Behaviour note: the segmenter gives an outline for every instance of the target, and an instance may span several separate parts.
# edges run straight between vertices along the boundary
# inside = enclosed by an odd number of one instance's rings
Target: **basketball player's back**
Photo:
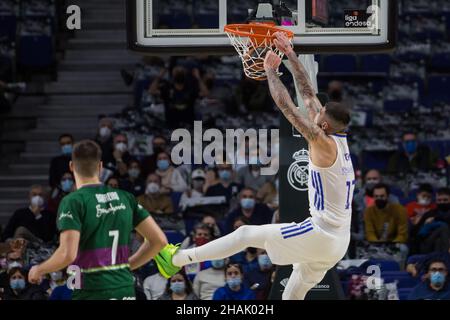
[[[315,219],[319,219],[334,229],[350,231],[352,203],[353,194],[355,185],[355,177],[347,141],[347,134],[334,134],[329,136],[335,141],[337,148],[337,156],[335,161],[329,168],[323,168],[316,166],[310,159],[309,170],[309,194],[310,214]]]

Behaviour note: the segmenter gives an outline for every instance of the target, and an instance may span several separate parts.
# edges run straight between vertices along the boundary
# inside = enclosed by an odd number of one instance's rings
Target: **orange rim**
[[[272,39],[274,38],[273,34],[277,32],[284,32],[291,40],[294,36],[294,33],[288,30],[281,28],[277,27],[273,24],[265,23],[251,23],[247,24],[230,24],[225,26],[224,31],[229,33],[243,37],[247,37],[258,40],[265,39]]]

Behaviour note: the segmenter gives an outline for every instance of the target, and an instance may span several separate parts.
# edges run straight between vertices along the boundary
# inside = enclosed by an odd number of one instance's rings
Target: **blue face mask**
[[[444,274],[440,272],[435,272],[431,274],[430,281],[432,284],[438,286],[442,286],[445,282],[446,278]]]
[[[417,150],[417,141],[413,140],[408,141],[404,142],[404,146],[405,150],[408,154],[412,154],[416,152]]]
[[[172,292],[179,294],[184,292],[185,290],[185,283],[183,282],[173,282],[170,284],[170,288]]]
[[[225,265],[225,261],[223,260],[213,260],[212,259],[211,264],[214,269],[222,269]]]
[[[241,285],[242,281],[243,280],[239,277],[235,277],[237,278],[230,278],[226,280],[227,285],[232,289],[236,289],[237,288]]]
[[[25,288],[26,284],[24,279],[13,279],[15,280],[10,280],[10,287],[14,290],[23,290]]]
[[[71,155],[72,153],[72,149],[73,149],[72,145],[68,144],[61,146],[61,151],[63,155]]]
[[[170,165],[169,161],[164,159],[165,160],[159,160],[157,161],[157,165],[158,169],[162,171],[166,171],[169,167]]]
[[[250,209],[254,208],[255,204],[255,199],[251,198],[242,198],[240,202],[242,208],[245,209]]]
[[[263,269],[270,269],[272,267],[272,263],[268,255],[267,254],[263,254],[258,256],[258,262],[259,266]]]
[[[220,179],[225,180],[223,181],[227,181],[231,179],[231,172],[228,170],[219,170],[218,172]]]
[[[66,179],[61,182],[61,189],[65,192],[67,193],[71,191],[74,183],[73,180],[69,179]]]

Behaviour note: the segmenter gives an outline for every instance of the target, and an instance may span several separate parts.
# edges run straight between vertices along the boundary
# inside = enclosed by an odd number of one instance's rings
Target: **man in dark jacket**
[[[59,186],[63,174],[70,171],[69,167],[69,163],[71,159],[72,148],[74,143],[74,139],[72,135],[68,134],[62,134],[59,138],[59,143],[61,150],[61,154],[55,157],[51,160],[49,172],[49,186],[53,189]]]
[[[443,260],[436,259],[431,261],[428,266],[428,271],[425,277],[425,281],[424,281],[415,287],[408,298],[408,300],[450,300],[450,287],[448,281],[448,268]]]

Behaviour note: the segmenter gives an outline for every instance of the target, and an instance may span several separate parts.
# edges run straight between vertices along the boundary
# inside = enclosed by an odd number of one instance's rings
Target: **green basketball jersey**
[[[130,235],[133,229],[149,216],[148,212],[138,204],[134,196],[127,192],[102,185],[85,186],[63,198],[59,207],[57,223],[59,231],[72,230],[80,230],[80,239],[78,255],[73,265],[78,266],[81,270],[81,290],[94,290],[111,289],[134,285],[133,278],[129,266]]]

